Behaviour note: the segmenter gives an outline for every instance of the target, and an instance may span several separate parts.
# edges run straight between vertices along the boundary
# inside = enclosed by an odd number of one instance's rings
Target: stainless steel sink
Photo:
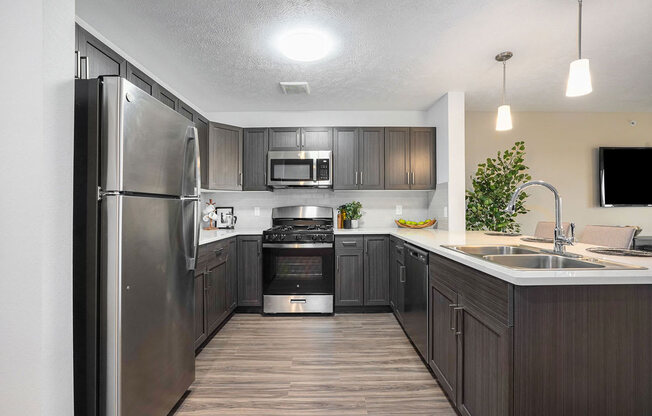
[[[498,246],[478,245],[467,245],[465,246],[447,246],[448,248],[467,254],[476,256],[499,255],[531,254],[536,254],[541,252],[539,248],[522,245],[502,245]]]
[[[533,255],[494,255],[482,256],[485,260],[508,267],[522,269],[604,269],[607,265],[596,262],[580,260],[574,258],[570,258],[557,255],[543,254],[537,254]]]
[[[586,270],[590,269],[605,270],[636,270],[645,269],[645,267],[634,266],[603,260],[591,258],[569,253],[564,255],[551,253],[550,250],[524,245],[445,245],[446,248],[489,262],[514,269],[525,270]]]

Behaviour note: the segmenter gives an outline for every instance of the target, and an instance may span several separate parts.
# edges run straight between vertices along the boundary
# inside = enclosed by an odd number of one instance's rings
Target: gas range
[[[329,207],[309,206],[275,207],[272,212],[272,227],[263,232],[263,313],[333,313],[334,278],[334,252],[333,209]]]
[[[333,228],[331,224],[312,224],[299,226],[289,225],[277,225],[267,230],[263,231],[263,242],[270,243],[308,243],[315,242],[332,243],[334,240]]]

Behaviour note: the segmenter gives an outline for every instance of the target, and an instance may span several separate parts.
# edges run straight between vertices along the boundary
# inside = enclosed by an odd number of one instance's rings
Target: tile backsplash
[[[311,205],[328,206],[335,209],[341,204],[355,200],[361,202],[363,215],[360,221],[360,227],[387,227],[394,226],[394,219],[402,218],[416,220],[426,219],[433,196],[434,191],[393,191],[389,190],[373,191],[337,191],[318,189],[280,189],[273,192],[219,192],[203,191],[201,200],[206,203],[210,198],[219,206],[234,207],[234,212],[238,219],[236,227],[269,227],[271,223],[271,212],[273,207],[297,205]],[[402,205],[402,214],[396,215],[396,205]],[[261,215],[254,216],[257,207]]]

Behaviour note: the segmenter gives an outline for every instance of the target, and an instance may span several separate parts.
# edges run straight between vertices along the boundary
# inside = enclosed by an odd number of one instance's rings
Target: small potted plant
[[[343,225],[345,229],[358,228],[359,224],[358,220],[361,218],[362,214],[361,210],[363,205],[357,201],[353,201],[342,205],[338,207],[338,211],[339,211],[343,218]]]

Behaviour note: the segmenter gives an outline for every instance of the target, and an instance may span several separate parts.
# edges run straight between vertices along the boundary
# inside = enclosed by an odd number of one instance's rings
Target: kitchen
[[[449,5],[422,1],[362,2],[195,2],[191,4],[83,0],[10,4],[1,27],[12,64],[6,67],[3,143],[3,194],[12,196],[3,207],[3,348],[2,414],[472,414],[649,414],[652,408],[651,362],[652,262],[643,255],[652,228],[643,170],[649,160],[651,119],[649,65],[649,6],[640,2],[558,1],[547,4],[500,2]],[[275,42],[303,24],[326,32],[325,56],[295,56]],[[593,93],[577,97],[564,96],[570,63],[590,57]],[[105,349],[111,312],[123,313],[124,337]],[[94,289],[81,285],[111,265],[118,280]],[[101,225],[106,208],[122,226],[110,240]],[[525,157],[499,175],[484,175],[511,154]],[[627,233],[623,242],[588,239],[589,231]],[[518,185],[541,180],[517,196],[513,214],[504,213]],[[122,252],[101,257],[107,241],[122,241]],[[492,194],[491,210],[481,210],[468,191],[479,198]],[[182,283],[176,292],[159,280],[166,276]],[[484,184],[510,184],[499,195]],[[115,92],[115,107],[101,101]],[[314,30],[298,34],[314,41]],[[561,194],[564,208],[550,197]]]

